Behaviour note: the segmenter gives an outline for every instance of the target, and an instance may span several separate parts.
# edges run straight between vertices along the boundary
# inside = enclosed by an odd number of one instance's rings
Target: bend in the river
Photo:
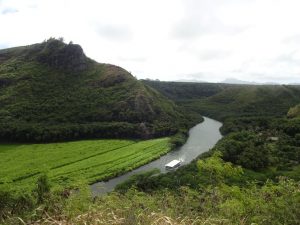
[[[222,123],[212,119],[204,117],[204,121],[190,129],[189,134],[187,141],[184,145],[177,149],[170,152],[163,156],[158,159],[118,177],[113,178],[106,182],[100,182],[90,185],[93,195],[97,195],[109,192],[113,190],[116,185],[123,182],[131,176],[138,173],[156,168],[160,169],[161,173],[166,173],[165,164],[175,159],[178,159],[182,161],[182,166],[189,163],[198,156],[212,148],[222,137],[222,136],[219,130],[222,125]]]

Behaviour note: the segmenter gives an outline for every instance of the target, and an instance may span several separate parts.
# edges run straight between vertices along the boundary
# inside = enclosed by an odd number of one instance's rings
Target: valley
[[[98,63],[86,56],[80,46],[72,43],[67,44],[58,39],[51,38],[37,44],[0,50],[0,224],[141,224],[277,224],[300,224],[299,208],[300,152],[300,119],[299,115],[300,85],[242,85],[234,84],[167,82],[148,80],[138,80],[123,68],[109,64]],[[182,159],[182,164],[178,169],[166,173],[164,165],[174,159]]]
[[[92,185],[91,184],[92,195],[102,195],[109,192],[113,191],[117,185],[122,185],[122,183],[133,178],[133,177],[141,175],[146,172],[153,171],[157,175],[161,173],[171,172],[165,168],[166,164],[173,160],[181,160],[181,166],[187,165],[197,158],[201,154],[207,151],[213,147],[222,137],[219,130],[222,125],[220,122],[213,120],[209,118],[204,118],[204,121],[190,129],[188,138],[185,143],[181,146],[174,149],[166,154],[155,160],[147,164],[133,170],[121,176],[116,177],[104,182],[98,182]]]

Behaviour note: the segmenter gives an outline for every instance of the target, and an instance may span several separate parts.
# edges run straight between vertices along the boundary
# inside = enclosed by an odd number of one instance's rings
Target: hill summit
[[[0,139],[6,141],[55,141],[68,139],[113,137],[118,138],[124,137],[135,138],[148,138],[173,134],[177,132],[179,128],[186,125],[187,121],[176,105],[153,89],[143,84],[122,68],[108,64],[98,63],[86,56],[80,46],[72,43],[66,44],[60,40],[52,38],[41,43],[26,46],[0,50]]]

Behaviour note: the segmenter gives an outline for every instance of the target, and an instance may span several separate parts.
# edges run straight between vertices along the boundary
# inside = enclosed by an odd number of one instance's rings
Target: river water
[[[183,161],[182,162],[181,166],[189,163],[198,156],[212,148],[222,137],[222,136],[219,130],[222,125],[222,123],[212,119],[204,117],[204,121],[190,129],[189,133],[189,137],[184,145],[149,163],[125,174],[117,177],[113,178],[106,182],[100,182],[90,185],[93,195],[100,195],[112,191],[116,185],[123,182],[131,176],[135,174],[150,170],[156,168],[160,169],[161,173],[166,173],[165,164],[166,164],[175,159]]]

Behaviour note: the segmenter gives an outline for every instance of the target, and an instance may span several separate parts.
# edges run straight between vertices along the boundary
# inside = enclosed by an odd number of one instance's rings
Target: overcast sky
[[[63,37],[67,42],[72,41],[82,46],[87,56],[97,61],[119,65],[129,71],[138,78],[147,78],[165,80],[178,80],[187,79],[216,82],[229,78],[234,78],[247,81],[289,83],[300,82],[300,0],[294,0],[94,0],[75,0],[71,1],[55,0],[0,0],[0,49],[10,47],[40,42],[50,37]]]

